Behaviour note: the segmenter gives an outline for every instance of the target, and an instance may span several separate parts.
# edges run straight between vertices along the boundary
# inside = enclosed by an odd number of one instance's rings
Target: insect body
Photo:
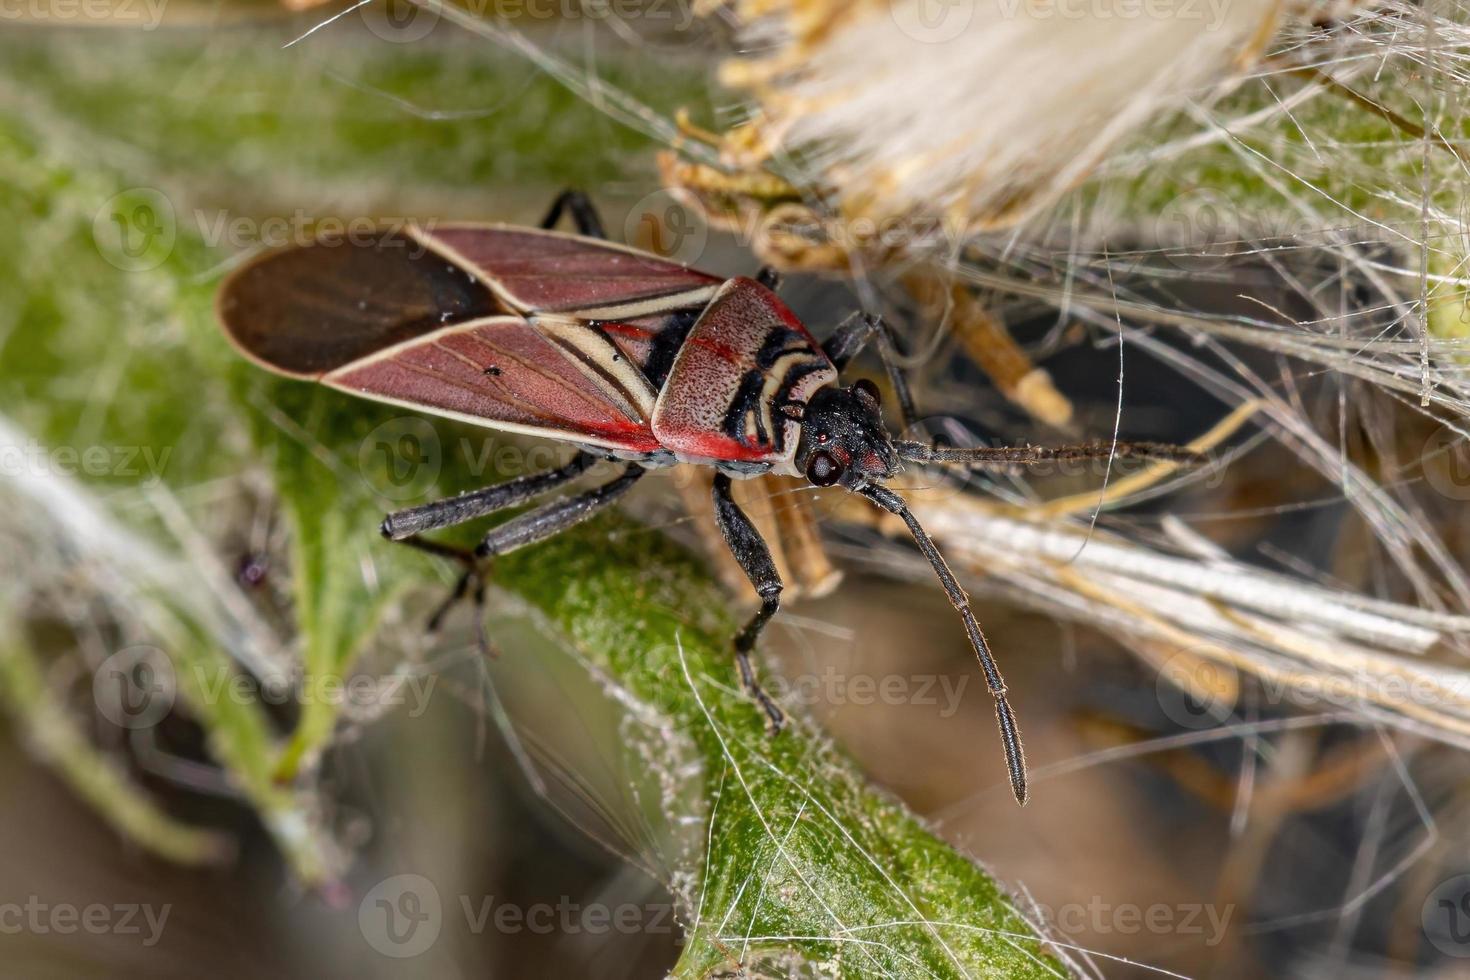
[[[274,372],[318,382],[360,396],[486,426],[569,441],[583,450],[566,466],[388,515],[381,528],[386,537],[465,563],[466,572],[431,624],[468,592],[481,601],[488,559],[577,525],[621,497],[649,468],[684,461],[715,466],[714,512],[726,541],[763,602],[733,643],[743,684],[778,730],[784,716],[757,683],[749,656],[763,627],[777,611],[782,585],[768,548],[731,495],[731,479],[771,472],[802,476],[817,486],[841,485],[903,519],[961,616],[994,698],[1014,795],[1024,803],[1027,788],[1021,742],[1003,681],[958,581],[900,496],[883,485],[906,461],[1012,465],[1032,460],[1032,450],[1009,448],[942,449],[892,438],[883,422],[877,388],[866,380],[841,388],[838,373],[874,335],[894,343],[881,320],[857,315],[821,345],[774,293],[775,276],[724,279],[602,240],[601,225],[585,198],[572,192],[559,199],[540,230],[484,225],[412,227],[353,242],[322,242],[267,254],[232,274],[218,296],[218,314],[227,334],[245,355]],[[599,457],[622,462],[622,474],[598,487],[541,505],[491,530],[473,553],[461,552],[420,535],[530,501],[578,477]],[[905,423],[912,422],[912,403],[902,373],[888,365]],[[569,206],[582,235],[549,231]],[[1172,447],[1126,446],[1135,455],[1179,457]],[[1048,451],[1045,457],[1098,455],[1097,446]]]

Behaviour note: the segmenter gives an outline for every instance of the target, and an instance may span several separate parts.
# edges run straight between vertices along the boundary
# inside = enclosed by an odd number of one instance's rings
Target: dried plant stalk
[[[988,311],[969,288],[943,277],[931,267],[905,275],[904,283],[917,300],[927,319],[946,324],[971,358],[995,383],[1002,395],[1022,407],[1033,417],[1054,428],[1065,429],[1071,422],[1073,411],[1071,403],[1054,385],[1048,372],[1033,363],[995,315]]]
[[[1470,748],[1470,670],[1424,659],[1470,628],[1470,617],[1432,612],[1410,606],[1324,589],[1219,557],[1203,559],[1166,554],[1098,530],[1060,523],[1042,511],[1034,516],[1017,515],[1013,508],[965,495],[937,498],[914,486],[912,508],[957,565],[984,579],[982,584],[1049,613],[1093,625],[1132,644],[1143,641],[1150,659],[1168,663],[1160,676],[1229,711],[1239,690],[1232,675],[1223,680],[1198,666],[1205,661],[1259,679],[1279,695],[1283,693]],[[855,501],[842,511],[900,541],[908,533],[901,523]]]

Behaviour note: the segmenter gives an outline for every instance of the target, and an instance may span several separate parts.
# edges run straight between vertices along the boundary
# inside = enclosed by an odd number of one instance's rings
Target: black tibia
[[[458,524],[524,503],[578,477],[592,465],[596,457],[587,453],[579,453],[571,462],[560,468],[527,475],[464,494],[396,512],[387,516],[380,527],[384,536],[394,540],[402,540],[410,536]]]
[[[903,345],[893,330],[881,316],[858,312],[845,319],[823,346],[824,351],[839,371],[844,369],[851,360],[866,347],[875,335],[879,338],[877,351],[897,398],[900,416],[904,431],[909,431],[917,423],[918,417],[908,380],[897,359],[906,355]]]
[[[646,472],[640,465],[630,463],[618,478],[567,498],[546,503],[491,530],[473,551],[428,540],[410,532],[401,538],[389,533],[387,520],[384,534],[420,551],[459,562],[465,569],[449,596],[432,614],[427,627],[431,632],[437,631],[447,613],[459,601],[470,595],[476,607],[479,641],[485,653],[493,653],[485,632],[482,612],[492,557],[544,539],[583,522],[616,501]],[[594,457],[583,453],[562,469],[520,478],[467,496],[482,498],[470,514],[461,508],[458,520],[431,523],[431,527],[443,527],[520,503],[582,474]],[[514,486],[492,506],[484,505],[483,493]],[[453,505],[464,498],[455,498],[401,513],[410,514],[444,505]]]
[[[590,198],[581,190],[567,189],[557,197],[540,226],[544,229],[553,229],[565,210],[570,212],[573,222],[579,233],[585,236],[601,239],[607,238],[600,216]]]
[[[762,266],[754,277],[759,284],[774,292],[779,290],[782,280],[780,272],[771,266]]]
[[[489,640],[484,624],[485,591],[488,580],[488,568],[477,560],[472,550],[444,544],[415,536],[396,539],[400,543],[434,556],[450,559],[462,565],[464,569],[450,593],[435,609],[427,621],[426,628],[431,634],[439,631],[448,612],[460,601],[468,595],[472,598],[476,613],[477,637],[482,653],[488,656],[495,656],[496,652]]]
[[[623,474],[609,482],[573,496],[549,502],[493,528],[475,549],[475,556],[482,558],[503,554],[540,541],[580,524],[612,504],[632,487],[647,471],[637,463],[629,463]]]
[[[749,656],[765,626],[778,610],[783,585],[768,547],[747,515],[740,510],[731,493],[731,477],[720,472],[713,480],[713,498],[717,523],[730,550],[756,590],[762,604],[734,640],[735,655],[743,686],[764,711],[773,734],[780,731],[785,717],[781,710],[758,684]]]
[[[960,464],[980,468],[1008,468],[1058,461],[1101,459],[1112,457],[1172,462],[1184,465],[1198,465],[1207,462],[1208,456],[1187,447],[1165,443],[1120,441],[1116,443],[1098,443],[1062,446],[984,447],[950,448],[909,441],[894,443],[895,450],[903,460],[922,463]]]
[[[1022,743],[1012,710],[1008,703],[1006,686],[970,607],[969,599],[931,538],[910,511],[904,500],[888,488],[868,483],[858,491],[884,509],[898,516],[904,521],[921,552],[930,563],[950,601],[961,617],[967,634],[978,659],[994,701],[1012,789],[1018,803],[1025,804],[1027,797],[1026,771]]]

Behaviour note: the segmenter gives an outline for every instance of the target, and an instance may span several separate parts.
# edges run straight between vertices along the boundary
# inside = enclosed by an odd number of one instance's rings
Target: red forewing
[[[683,307],[703,306],[723,280],[652,255],[595,239],[549,231],[485,225],[451,225],[417,228],[414,233],[429,246],[454,259],[489,284],[507,306],[523,312],[553,312],[600,320],[629,319]]]
[[[770,414],[774,404],[811,390],[814,370],[831,370],[816,345],[776,297],[747,279],[739,289],[721,288],[721,279],[642,253],[579,236],[494,226],[452,226],[379,232],[369,238],[327,239],[265,255],[233,274],[221,289],[217,312],[228,335],[247,355],[267,367],[290,376],[315,379],[367,397],[502,428],[545,434],[630,452],[652,452],[661,447],[652,430],[656,389],[681,385],[669,376],[676,362],[696,389],[669,400],[664,417],[676,450],[691,455],[747,460],[779,457],[790,440],[790,426]],[[688,356],[685,341],[696,316],[703,325],[702,355]],[[797,346],[797,352],[761,348],[775,330]],[[739,425],[723,419],[738,395],[750,403]],[[751,386],[770,389],[773,400],[749,399]],[[722,301],[699,313],[719,289]]]
[[[726,282],[692,328],[675,359],[654,410],[652,428],[661,445],[686,457],[758,463],[782,463],[795,452],[801,410],[814,391],[836,379],[838,372],[805,327],[774,294],[751,279],[739,278]]]
[[[501,311],[501,305],[486,286],[412,237],[385,230],[365,240],[323,239],[306,246],[269,253],[237,270],[220,289],[216,312],[230,339],[249,356],[266,367],[289,375],[313,378],[386,348],[453,323],[482,318]]]
[[[650,452],[659,448],[648,424],[654,394],[636,368],[611,358],[616,349],[597,327],[573,321],[536,322],[516,316],[501,316],[447,327],[343,366],[321,378],[324,383],[362,396],[507,430],[531,432],[629,452]]]

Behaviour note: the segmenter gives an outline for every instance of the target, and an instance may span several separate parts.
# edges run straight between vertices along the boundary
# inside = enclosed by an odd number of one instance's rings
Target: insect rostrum
[[[842,485],[902,519],[959,613],[994,698],[1012,789],[1023,804],[1027,793],[1021,741],[1002,678],[961,586],[901,497],[883,485],[908,461],[983,466],[1127,450],[1131,447],[1071,447],[1038,453],[1022,448],[943,449],[893,439],[883,420],[877,388],[867,381],[840,387],[838,374],[869,341],[897,345],[880,319],[852,316],[822,345],[773,292],[775,276],[724,279],[603,240],[600,221],[584,196],[571,191],[559,198],[539,230],[492,225],[450,225],[385,231],[369,241],[324,241],[265,254],[232,274],[220,290],[216,310],[226,333],[243,354],[269,370],[380,401],[490,427],[562,440],[580,448],[571,464],[391,514],[381,524],[386,537],[465,564],[452,596],[431,617],[431,627],[462,597],[481,602],[490,559],[573,527],[614,503],[650,468],[688,462],[715,466],[714,510],[724,538],[763,602],[733,642],[742,684],[778,731],[784,716],[759,685],[749,658],[763,628],[778,609],[782,585],[767,545],[731,496],[731,480],[769,472],[800,476],[817,486]],[[529,502],[579,477],[598,458],[616,460],[623,470],[609,482],[540,505],[492,529],[471,553],[424,538],[428,532]],[[906,429],[913,421],[912,399],[902,373],[885,357]],[[1187,460],[1189,452],[1148,444],[1137,454]],[[550,231],[565,210],[570,210],[581,235]]]

